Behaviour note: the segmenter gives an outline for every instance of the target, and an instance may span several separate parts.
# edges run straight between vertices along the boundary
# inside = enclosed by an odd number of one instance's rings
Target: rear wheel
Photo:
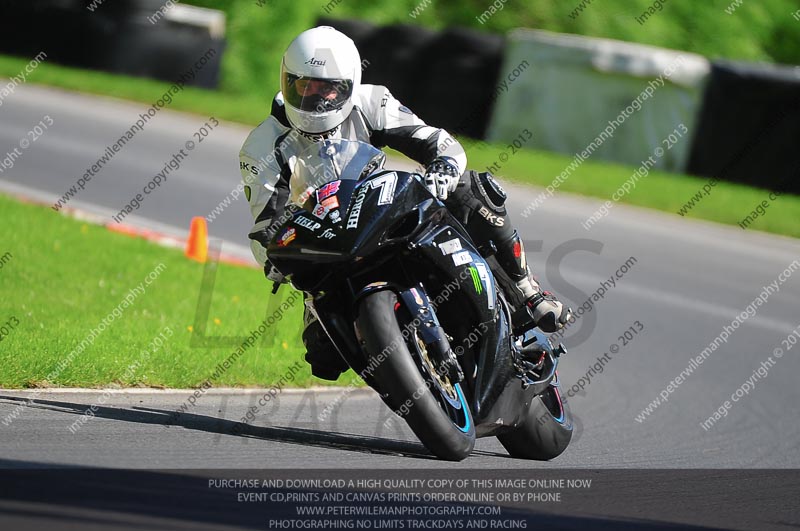
[[[496,436],[512,457],[536,460],[547,460],[555,458],[563,452],[568,446],[573,434],[573,423],[570,409],[567,403],[562,401],[557,379],[542,394],[535,397],[532,401],[525,419],[522,424],[513,430]]]
[[[404,418],[417,437],[433,454],[443,459],[458,461],[463,459],[474,449],[475,431],[469,407],[459,384],[451,382],[448,374],[440,375],[414,327],[408,327],[404,338],[395,309],[397,297],[392,291],[379,291],[365,296],[360,305],[357,326],[368,355],[368,367],[374,367],[372,374],[381,393],[387,396],[386,403]]]

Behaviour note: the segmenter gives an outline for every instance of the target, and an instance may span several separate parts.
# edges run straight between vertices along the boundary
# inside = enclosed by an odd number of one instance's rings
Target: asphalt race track
[[[131,482],[146,491],[148,469],[434,469],[444,471],[465,469],[539,470],[545,473],[563,469],[650,469],[654,472],[627,475],[621,492],[653,500],[668,497],[677,510],[646,508],[639,512],[616,500],[601,511],[583,507],[585,514],[608,515],[592,522],[597,528],[624,529],[622,522],[604,518],[639,518],[660,530],[658,522],[691,522],[714,527],[784,529],[800,524],[796,508],[800,442],[799,402],[800,345],[787,349],[783,342],[800,323],[800,269],[784,273],[800,255],[800,241],[619,205],[587,232],[581,224],[602,202],[564,194],[548,199],[528,217],[520,215],[541,190],[508,185],[510,210],[526,242],[528,260],[544,284],[577,309],[607,281],[604,296],[573,325],[563,341],[570,352],[561,360],[560,375],[576,420],[576,437],[564,455],[549,463],[511,460],[495,439],[481,439],[471,457],[457,464],[434,460],[369,389],[343,394],[341,390],[286,391],[241,435],[229,429],[264,392],[209,391],[188,413],[170,421],[170,413],[187,397],[187,392],[119,392],[110,395],[92,420],[73,434],[68,428],[99,395],[80,391],[41,392],[9,426],[0,425],[0,468],[9,469],[64,467],[117,467],[142,470]],[[54,123],[0,178],[0,190],[54,203],[149,106],[29,86],[20,86],[1,111],[0,142],[10,150],[47,114]],[[211,132],[127,221],[176,234],[185,233],[192,216],[209,214],[239,183],[237,152],[249,130],[225,123]],[[108,218],[120,211],[208,119],[163,110],[68,204]],[[248,256],[246,235],[251,219],[243,197],[210,223],[211,237],[225,240],[223,251]],[[762,511],[728,512],[722,500],[706,500],[696,512],[687,512],[686,506],[704,494],[703,485],[752,502],[753,492],[761,492]],[[724,342],[676,386],[670,383],[773,282],[778,286],[758,307],[753,306]],[[654,469],[756,469],[714,481],[715,471],[696,479],[692,496],[680,490],[683,482]],[[35,493],[20,487],[17,498],[0,492],[0,514],[30,518]],[[0,420],[31,396],[31,392],[0,391]],[[746,390],[720,420],[700,426],[750,380]],[[208,519],[195,522],[188,517],[174,529],[219,528],[225,522]],[[543,512],[576,514],[580,507],[548,505]],[[608,352],[603,371],[586,378],[587,371]],[[74,504],[76,522],[97,509]],[[265,528],[241,515],[242,522],[230,528]],[[662,394],[668,398],[642,417],[642,411]],[[569,530],[588,523],[577,518],[560,524]],[[324,409],[338,399],[340,405],[326,414]],[[749,205],[731,205],[747,215]],[[88,519],[75,529],[91,529]]]

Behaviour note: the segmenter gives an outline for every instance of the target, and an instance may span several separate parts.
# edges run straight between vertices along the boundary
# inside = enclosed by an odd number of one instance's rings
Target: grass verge
[[[119,98],[143,103],[148,107],[161,98],[169,89],[171,84],[155,80],[63,66],[46,62],[38,65],[30,76],[31,82],[69,90]],[[248,124],[258,124],[268,112],[273,95],[261,97],[239,95],[234,96],[215,91],[193,87],[186,87],[173,98],[168,107],[172,110],[204,114],[210,109],[217,118]],[[0,55],[0,77],[12,77],[22,72],[30,60]],[[13,94],[6,99],[13,101]]]
[[[194,348],[190,346],[204,265],[187,260],[180,251],[110,232],[104,228],[55,214],[45,207],[21,203],[0,195],[0,388],[20,388],[44,386],[94,387],[115,384],[122,386],[197,387],[208,379],[213,386],[271,386],[299,360],[302,367],[289,385],[306,386],[323,382],[312,377],[301,355],[302,297],[265,333],[266,344],[258,340],[214,379],[218,367],[238,349],[234,345],[212,348]],[[266,318],[271,288],[259,270],[218,264],[206,333],[210,336],[248,336]],[[156,278],[126,306],[123,302],[131,289],[137,289],[152,272]],[[172,331],[157,350],[151,343],[168,328]],[[292,291],[285,285],[276,296],[288,301]],[[100,327],[104,318],[109,325]]]
[[[708,220],[736,226],[765,200],[770,204],[750,223],[745,223],[747,230],[757,230],[800,238],[800,196],[786,194],[770,202],[769,191],[729,182],[720,181],[683,213],[685,217]],[[702,190],[709,180],[705,178],[655,171],[651,171],[648,175],[639,179],[634,189],[622,198],[621,202],[676,214]],[[558,190],[609,200],[622,184],[633,176],[635,169],[625,165],[587,161],[576,170],[559,186]],[[546,187],[572,163],[571,157],[540,151],[520,150],[503,165],[498,174],[514,182]],[[468,140],[463,142],[468,153],[470,166],[483,171],[496,162],[504,147],[472,144]]]

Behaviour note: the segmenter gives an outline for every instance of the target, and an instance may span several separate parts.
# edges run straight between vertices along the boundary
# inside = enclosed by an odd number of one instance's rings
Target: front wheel
[[[356,323],[368,356],[368,369],[373,368],[372,373],[379,391],[386,397],[387,404],[404,417],[409,426],[422,443],[439,458],[455,461],[463,460],[472,450],[475,442],[475,431],[471,413],[459,384],[452,384],[447,375],[442,376],[436,372],[427,353],[414,328],[406,326],[402,334],[396,311],[397,297],[392,291],[379,291],[365,296],[360,305]]]
[[[565,450],[571,441],[573,430],[573,424],[571,412],[567,403],[562,401],[556,377],[556,383],[552,384],[540,395],[533,398],[524,421],[521,425],[511,431],[500,434],[496,436],[512,457],[536,460],[547,460],[555,458]]]

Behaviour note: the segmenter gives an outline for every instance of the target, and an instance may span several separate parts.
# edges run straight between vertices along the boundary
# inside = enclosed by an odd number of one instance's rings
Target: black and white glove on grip
[[[424,179],[426,185],[433,195],[444,202],[447,199],[448,195],[456,190],[460,177],[458,169],[454,161],[448,157],[440,157],[435,159],[428,165]]]

